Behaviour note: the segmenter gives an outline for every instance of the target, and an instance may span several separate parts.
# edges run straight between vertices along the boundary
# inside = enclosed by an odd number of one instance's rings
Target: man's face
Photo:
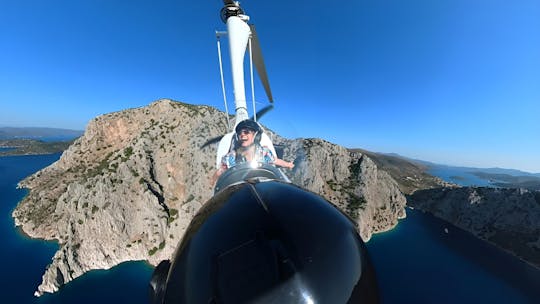
[[[242,147],[247,147],[253,144],[255,132],[253,130],[247,129],[242,129],[237,133],[239,141]]]

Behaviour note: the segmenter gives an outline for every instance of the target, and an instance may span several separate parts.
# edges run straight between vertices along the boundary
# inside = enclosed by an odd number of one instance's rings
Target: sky
[[[397,153],[405,156],[443,164],[482,167],[504,167],[540,173],[540,2],[536,0],[397,0],[275,1],[245,0],[240,3],[257,29],[275,102],[275,109],[260,120],[264,125],[288,138],[317,137],[350,148],[361,148],[376,152]],[[118,0],[0,0],[0,126],[30,126],[81,129],[95,116],[124,109],[145,106],[158,99],[165,98],[196,104],[210,105],[224,110],[216,45],[215,30],[226,30],[218,15],[223,1]],[[227,59],[223,57],[228,100],[232,101],[232,83]],[[269,103],[257,81],[255,89],[259,109]],[[228,55],[224,40],[224,57]]]

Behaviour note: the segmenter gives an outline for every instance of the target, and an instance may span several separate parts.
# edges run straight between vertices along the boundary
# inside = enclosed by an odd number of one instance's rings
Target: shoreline
[[[23,230],[22,225],[14,225],[13,228],[15,229],[15,233],[21,237],[23,239],[30,241],[30,240],[35,241],[41,242],[48,243],[52,245],[53,244],[58,247],[57,251],[60,247],[60,242],[56,239],[46,239],[32,236]]]
[[[418,211],[426,215],[426,214],[432,217],[445,223],[450,227],[454,229],[460,230],[460,232],[465,233],[484,243],[493,247],[515,258],[539,271],[540,271],[540,264],[538,265],[523,258],[519,256],[514,252],[506,248],[501,247],[497,244],[491,241],[479,237],[471,232],[467,230],[457,226],[450,222],[446,221],[446,220],[436,216],[430,212],[417,208],[407,206],[406,208],[410,208],[412,210]]]
[[[8,151],[1,152],[0,150],[0,157],[5,157],[24,156],[38,156],[45,155],[60,154],[64,152],[65,151],[49,152],[27,152],[16,154],[18,153],[8,154],[3,152],[12,152],[11,151],[11,150]],[[16,151],[18,150],[13,150]]]

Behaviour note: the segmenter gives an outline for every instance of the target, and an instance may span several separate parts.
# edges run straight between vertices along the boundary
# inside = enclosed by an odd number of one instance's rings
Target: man
[[[268,147],[260,145],[259,141],[261,136],[262,131],[258,123],[252,120],[244,120],[237,125],[235,129],[236,135],[235,133],[234,143],[231,151],[222,158],[221,165],[214,175],[214,181],[225,171],[239,163],[248,162],[264,163],[271,164],[291,169],[295,166],[293,163],[282,160],[276,157]]]

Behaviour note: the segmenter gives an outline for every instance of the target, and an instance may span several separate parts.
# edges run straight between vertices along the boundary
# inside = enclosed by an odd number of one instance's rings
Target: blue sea
[[[407,209],[407,218],[400,221],[396,228],[390,231],[374,235],[367,245],[377,273],[382,303],[540,303],[540,270],[499,249],[492,245],[476,238],[471,234],[430,215],[417,210]]]
[[[376,235],[367,244],[376,270],[383,303],[540,303],[540,271],[512,256],[438,219],[415,210],[408,209],[406,219],[400,221],[397,227],[391,231]],[[153,269],[144,262],[131,262],[122,264],[110,270],[92,271],[66,285],[57,293],[36,298],[32,294],[40,283],[42,274],[58,247],[55,243],[27,238],[15,228],[11,213],[15,206],[26,195],[26,190],[16,189],[17,182],[32,173],[54,162],[59,158],[59,154],[52,155],[0,157],[0,223],[4,244],[0,257],[4,264],[4,277],[0,285],[2,290],[1,303],[148,303],[148,283]]]

